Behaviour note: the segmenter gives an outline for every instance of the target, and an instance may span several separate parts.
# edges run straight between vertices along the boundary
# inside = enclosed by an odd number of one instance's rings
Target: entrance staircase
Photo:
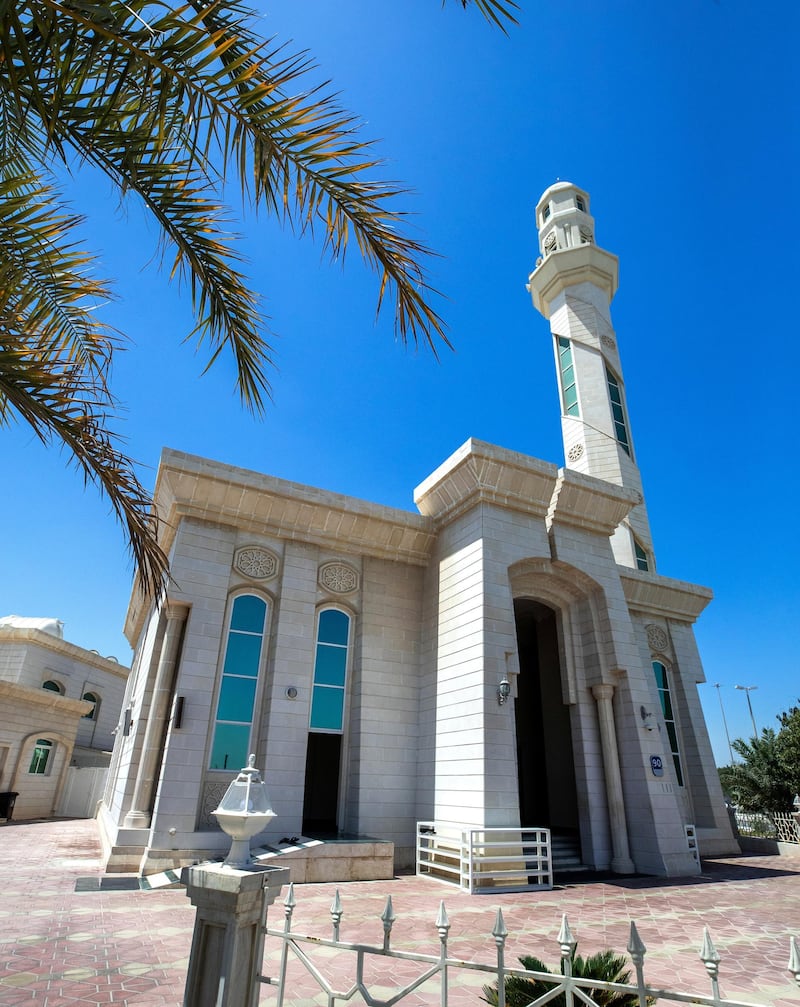
[[[579,836],[576,832],[551,830],[551,858],[553,874],[557,876],[572,873],[584,872],[588,869],[582,864]]]

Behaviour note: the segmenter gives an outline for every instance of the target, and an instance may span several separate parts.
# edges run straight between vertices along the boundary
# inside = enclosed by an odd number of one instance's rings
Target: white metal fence
[[[470,893],[483,892],[513,892],[553,888],[550,830],[542,828],[491,828],[439,822],[417,822],[416,869],[417,874],[453,884]]]
[[[349,943],[339,938],[344,908],[338,890],[331,906],[332,933],[330,939],[294,932],[291,923],[296,903],[294,885],[290,885],[284,904],[284,927],[265,927],[265,935],[281,942],[277,976],[259,976],[259,982],[276,990],[275,1007],[290,1007],[299,984],[296,975],[289,985],[288,975],[290,959],[300,963],[307,983],[319,992],[301,995],[302,1003],[322,1003],[320,993],[326,998],[328,1007],[351,1001],[373,1007],[392,1007],[416,992],[416,1001],[448,1007],[450,994],[462,993],[454,981],[460,971],[469,970],[485,974],[487,985],[496,984],[499,1007],[505,1007],[505,980],[512,976],[540,981],[548,991],[530,1002],[529,1007],[546,1004],[562,994],[565,1007],[574,1007],[574,1003],[599,1007],[611,993],[632,995],[639,1007],[664,1002],[733,1007],[753,1007],[743,1002],[721,998],[719,980],[721,958],[706,928],[699,955],[707,971],[711,988],[710,995],[679,992],[649,986],[644,978],[646,948],[633,921],[627,948],[636,977],[635,983],[625,984],[572,976],[572,958],[577,943],[564,916],[556,939],[561,957],[561,975],[506,967],[505,956],[507,932],[501,909],[497,910],[492,936],[497,948],[494,962],[472,962],[450,957],[448,946],[450,923],[443,901],[434,924],[440,942],[436,953],[426,954],[392,949],[391,932],[396,918],[390,895],[380,919],[383,931],[382,945]],[[324,973],[329,970],[331,951],[353,956],[353,968],[348,971],[347,985],[338,987]],[[790,939],[788,968],[800,987],[800,952],[796,936]],[[392,961],[391,968],[384,968],[379,981],[369,981],[367,963],[372,959]],[[471,985],[469,1003],[479,1003],[477,990]],[[387,974],[391,976],[392,989],[386,991]]]
[[[744,812],[735,808],[734,813],[738,830],[741,835],[773,839],[781,842],[794,843],[800,843],[800,827],[792,814],[784,812]]]

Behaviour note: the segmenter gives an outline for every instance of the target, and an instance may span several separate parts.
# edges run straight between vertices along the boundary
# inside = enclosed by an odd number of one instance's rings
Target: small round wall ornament
[[[583,456],[584,450],[584,446],[582,443],[578,443],[571,446],[567,454],[568,461],[574,462],[578,461]]]
[[[667,634],[663,628],[654,624],[649,624],[646,628],[647,640],[652,651],[665,651],[668,647],[668,638]]]
[[[616,349],[616,344],[613,338],[605,334],[601,334],[600,339],[602,345],[609,349],[613,350]]]
[[[275,576],[278,572],[279,562],[278,556],[272,551],[260,546],[246,546],[237,550],[234,557],[234,569],[246,577],[255,580],[266,580]]]
[[[320,567],[318,577],[319,583],[324,589],[337,594],[345,594],[350,593],[358,589],[360,580],[358,570],[346,563],[335,561],[324,564]]]

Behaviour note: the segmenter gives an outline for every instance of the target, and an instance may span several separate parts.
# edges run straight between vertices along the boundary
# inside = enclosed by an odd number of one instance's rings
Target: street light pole
[[[734,760],[727,722],[722,699],[720,690],[721,688],[721,683],[717,683],[713,686],[717,689],[722,716],[730,758],[730,764],[734,765]]]
[[[758,732],[753,712],[750,696],[750,692],[758,688],[757,686],[750,686],[734,685],[737,690],[745,691],[749,710],[754,732],[753,737],[758,738]]]

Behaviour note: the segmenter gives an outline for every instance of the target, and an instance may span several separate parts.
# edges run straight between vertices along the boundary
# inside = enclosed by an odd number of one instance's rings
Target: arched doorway
[[[557,612],[545,604],[528,598],[518,598],[514,603],[519,665],[515,711],[520,818],[523,827],[548,827],[557,835],[572,839],[577,848],[579,823],[570,710],[563,695]]]

